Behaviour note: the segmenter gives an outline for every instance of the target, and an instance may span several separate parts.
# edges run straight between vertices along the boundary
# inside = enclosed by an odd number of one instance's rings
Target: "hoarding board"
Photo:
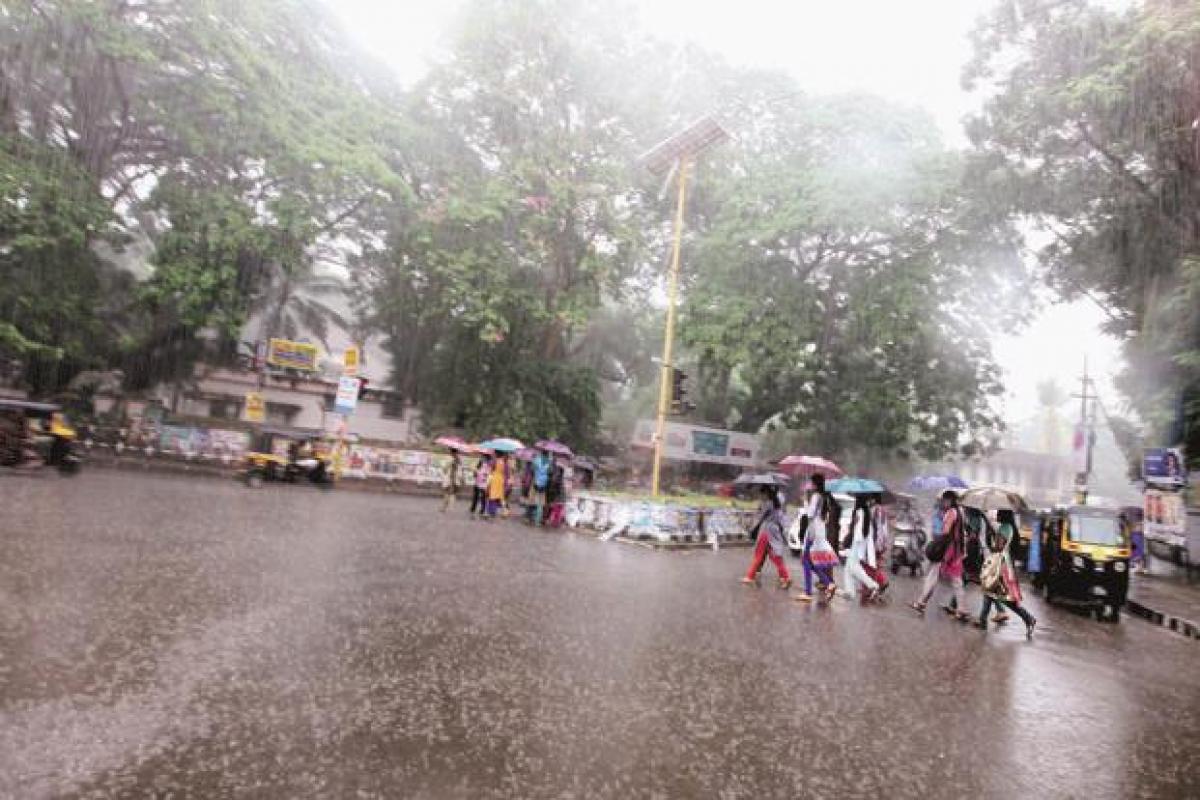
[[[267,358],[267,363],[276,367],[292,369],[303,371],[316,371],[318,367],[319,351],[316,345],[279,338],[272,338],[269,342]]]
[[[754,467],[757,463],[760,446],[756,435],[669,421],[665,426],[663,457],[670,460],[723,464],[741,467]],[[654,447],[655,424],[654,420],[639,420],[635,430],[633,444],[639,447],[650,448]]]
[[[1143,477],[1147,484],[1169,486],[1182,486],[1186,483],[1187,473],[1183,452],[1177,448],[1153,448],[1144,450],[1143,463]]]

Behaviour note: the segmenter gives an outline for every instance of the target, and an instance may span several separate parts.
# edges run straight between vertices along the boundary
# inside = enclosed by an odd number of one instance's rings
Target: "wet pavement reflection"
[[[246,488],[231,482],[92,472],[69,481],[50,476],[0,476],[0,797],[165,795],[287,797],[1028,797],[1193,797],[1200,782],[1200,679],[1197,644],[1130,618],[1113,627],[1032,601],[1041,622],[1036,640],[1027,643],[1018,625],[986,635],[933,613],[921,620],[905,607],[914,582],[898,577],[887,607],[801,607],[777,589],[740,586],[748,551],[659,553],[590,537],[468,520],[465,504],[442,516],[434,500],[290,487]]]

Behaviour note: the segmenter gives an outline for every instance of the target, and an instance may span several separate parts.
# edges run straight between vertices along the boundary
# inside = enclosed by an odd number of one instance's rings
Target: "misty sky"
[[[703,4],[694,0],[643,0],[638,4],[641,27],[668,41],[692,41],[721,54],[733,64],[779,68],[789,73],[807,90],[818,92],[862,90],[928,109],[952,146],[966,146],[958,121],[979,102],[960,88],[959,74],[971,51],[967,35],[977,17],[992,5],[992,0],[744,0]],[[1119,405],[1110,378],[1119,370],[1119,343],[1097,331],[1105,315],[1092,301],[1047,307],[1023,334],[996,341],[996,354],[1007,375],[1009,391],[1004,410],[1009,422],[1020,422],[1036,412],[1036,383],[1054,377],[1065,385],[1079,374],[1086,354],[1112,409]],[[329,0],[351,32],[366,48],[391,65],[405,83],[418,79],[444,46],[444,33],[462,6],[461,0]]]

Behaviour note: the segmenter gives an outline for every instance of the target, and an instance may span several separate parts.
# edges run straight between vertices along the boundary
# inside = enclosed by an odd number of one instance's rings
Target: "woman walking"
[[[487,493],[488,481],[491,470],[491,457],[485,454],[481,456],[474,471],[473,492],[469,514],[473,516],[477,513],[481,518],[486,515],[487,505]]]
[[[506,501],[506,496],[509,488],[508,477],[508,465],[506,455],[500,454],[497,459],[488,477],[487,486],[487,516],[493,521]]]
[[[757,536],[754,557],[750,568],[742,580],[743,584],[758,585],[759,574],[763,567],[765,559],[769,557],[777,572],[779,588],[787,590],[791,584],[791,578],[783,558],[785,543],[780,499],[774,486],[762,486],[762,514],[756,526]]]
[[[870,576],[864,568],[875,569],[876,563],[876,552],[872,521],[873,516],[868,495],[858,495],[855,499],[855,505],[851,519],[851,542],[844,569],[845,585],[845,596],[852,600],[860,597],[859,586],[863,588],[863,599],[868,602],[878,599],[880,584]]]
[[[962,517],[956,494],[951,490],[946,490],[941,497],[941,523],[942,537],[948,537],[944,541],[936,540],[931,545],[938,543],[944,545],[940,564],[931,564],[919,595],[910,606],[920,614],[924,613],[941,577],[945,578],[951,585],[954,593],[955,617],[963,622],[969,621],[969,615],[964,611],[963,564],[966,554],[966,548]]]
[[[443,466],[442,484],[443,496],[441,512],[446,513],[452,506],[456,499],[459,487],[459,482],[462,465],[460,456],[457,450],[453,450],[451,460]]]
[[[1016,533],[1015,519],[1012,510],[1000,510],[998,514],[998,525],[995,535],[995,546],[981,573],[981,585],[984,597],[980,615],[973,625],[982,629],[987,630],[987,617],[993,605],[1006,606],[1019,616],[1025,623],[1027,637],[1032,637],[1037,620],[1021,605],[1022,595],[1018,578],[1010,554],[1011,543]]]
[[[826,514],[828,508],[824,488],[824,478],[820,475],[813,475],[813,487],[806,511],[808,521],[803,540],[802,561],[804,576],[804,592],[793,596],[797,602],[813,602],[812,581],[814,573],[818,578],[818,589],[827,603],[836,595],[837,586],[833,576],[833,569],[838,565],[839,561],[836,551],[827,538]]]

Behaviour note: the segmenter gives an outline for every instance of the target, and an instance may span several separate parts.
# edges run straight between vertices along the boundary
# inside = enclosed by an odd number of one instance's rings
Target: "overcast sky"
[[[952,146],[965,146],[959,121],[979,102],[960,88],[959,75],[970,53],[968,34],[976,18],[992,5],[992,0],[743,0],[706,3],[695,0],[643,0],[638,4],[641,26],[663,39],[694,42],[723,55],[730,63],[777,68],[788,72],[806,89],[816,92],[862,90],[928,109]],[[1036,383],[1052,377],[1067,386],[1079,373],[1086,354],[1112,409],[1118,405],[1110,380],[1120,367],[1119,344],[1097,330],[1105,315],[1091,300],[1046,308],[1021,335],[996,341],[996,352],[1010,387],[1004,410],[1011,423],[1021,421],[1036,412]],[[329,0],[353,34],[364,46],[391,65],[406,84],[420,77],[445,44],[445,30],[462,6],[461,0]]]

